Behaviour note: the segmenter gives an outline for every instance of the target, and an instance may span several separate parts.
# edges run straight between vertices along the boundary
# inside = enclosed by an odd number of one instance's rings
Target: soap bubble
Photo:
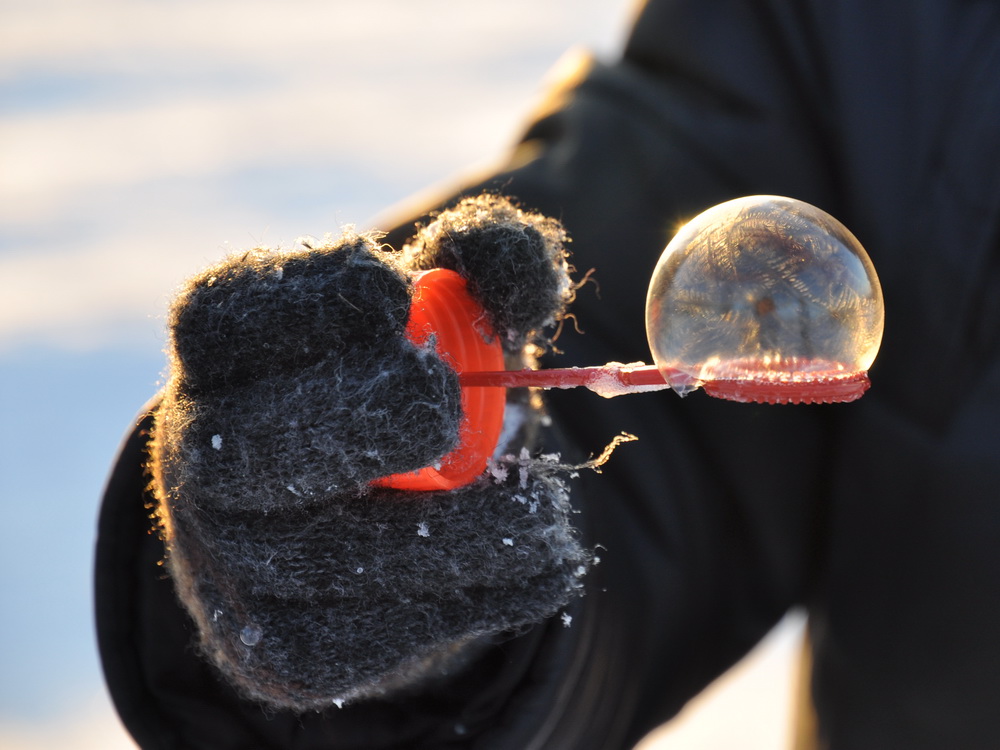
[[[654,361],[668,383],[682,395],[700,386],[715,382],[716,394],[741,400],[851,400],[808,396],[812,384],[863,382],[858,397],[867,387],[867,370],[875,359],[881,340],[884,316],[881,290],[873,265],[857,239],[843,225],[820,209],[798,200],[774,196],[752,196],[726,202],[705,211],[683,226],[665,249],[652,276],[646,303],[647,334]],[[743,384],[738,392],[718,382]]]

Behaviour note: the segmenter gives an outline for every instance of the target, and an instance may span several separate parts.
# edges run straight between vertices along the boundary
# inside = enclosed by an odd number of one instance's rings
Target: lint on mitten
[[[385,252],[372,237],[350,233],[320,246],[290,251],[255,250],[228,258],[190,280],[170,309],[169,375],[155,422],[151,469],[170,573],[180,599],[197,626],[199,649],[243,695],[276,707],[307,711],[412,685],[477,639],[516,630],[551,616],[578,594],[589,559],[571,526],[568,491],[561,469],[514,444],[471,484],[450,491],[404,492],[380,485],[378,479],[432,465],[458,444],[462,411],[458,377],[431,344],[415,345],[406,335],[414,270],[446,265],[462,274],[512,357],[517,358],[561,315],[571,296],[562,229],[555,221],[521,211],[503,198],[482,196],[464,201],[422,228],[402,255]],[[532,417],[523,403],[510,414]]]

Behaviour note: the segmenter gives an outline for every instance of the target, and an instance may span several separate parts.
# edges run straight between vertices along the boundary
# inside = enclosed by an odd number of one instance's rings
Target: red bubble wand
[[[502,430],[506,388],[587,388],[605,397],[669,389],[683,396],[700,387],[710,396],[741,403],[824,404],[857,401],[871,387],[867,372],[881,341],[883,318],[881,290],[872,263],[856,238],[834,218],[807,203],[774,196],[755,196],[723,203],[699,215],[681,229],[663,252],[648,288],[646,325],[655,364],[611,362],[601,366],[506,371],[499,341],[486,324],[486,313],[468,293],[463,278],[451,271],[436,269],[417,276],[408,335],[417,344],[435,343],[438,353],[459,373],[464,418],[461,445],[435,466],[378,480],[379,485],[412,490],[450,489],[470,482],[484,471]],[[784,329],[793,330],[791,349],[829,350],[789,355],[777,350],[748,355],[746,350],[759,351],[761,339],[777,339]],[[716,349],[707,350],[701,340],[709,340]]]

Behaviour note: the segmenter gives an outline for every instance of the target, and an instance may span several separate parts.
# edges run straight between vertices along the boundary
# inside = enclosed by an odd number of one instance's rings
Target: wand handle
[[[870,381],[866,372],[846,372],[830,371],[806,377],[769,378],[761,376],[719,378],[702,382],[675,370],[668,370],[666,376],[658,367],[639,363],[631,364],[610,363],[602,366],[531,370],[493,371],[472,371],[459,373],[461,385],[465,387],[504,387],[570,388],[583,386],[605,397],[671,388],[683,395],[700,385],[709,396],[740,402],[804,404],[809,403],[841,403],[857,400],[869,389]]]
[[[671,387],[656,366],[639,363],[630,364],[610,363],[602,366],[564,368],[533,370],[529,369],[502,371],[478,372],[470,371],[459,373],[460,381],[463,387],[505,387],[572,388],[582,386],[607,397],[629,393],[663,389]]]

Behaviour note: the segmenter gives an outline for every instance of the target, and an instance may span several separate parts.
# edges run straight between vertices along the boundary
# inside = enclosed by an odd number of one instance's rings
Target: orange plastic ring
[[[499,341],[490,328],[484,310],[468,293],[465,280],[456,272],[445,269],[433,269],[414,277],[414,292],[407,331],[408,339],[423,346],[433,334],[438,355],[457,372],[502,370],[504,366],[503,354]],[[505,389],[497,387],[461,389],[462,417],[459,446],[442,458],[439,464],[412,472],[390,475],[374,481],[375,485],[410,491],[449,490],[468,484],[484,472],[498,442],[504,418]]]

